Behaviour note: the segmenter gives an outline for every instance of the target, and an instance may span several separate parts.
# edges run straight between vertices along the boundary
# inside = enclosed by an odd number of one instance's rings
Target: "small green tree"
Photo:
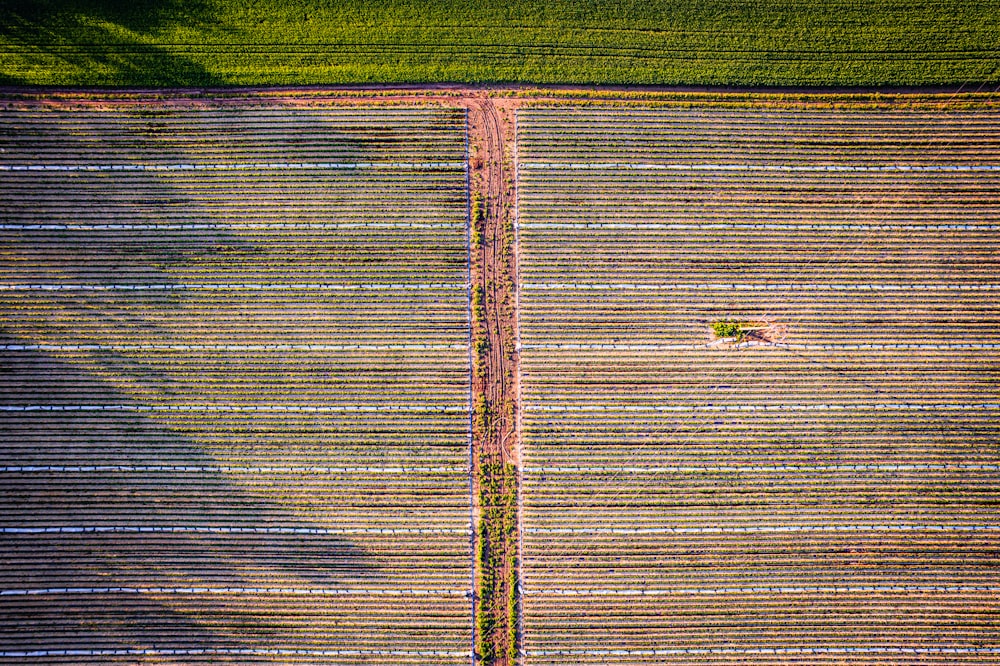
[[[720,320],[712,323],[711,327],[717,338],[722,339],[734,339],[738,342],[743,341],[749,332],[747,325],[743,322],[728,320]]]

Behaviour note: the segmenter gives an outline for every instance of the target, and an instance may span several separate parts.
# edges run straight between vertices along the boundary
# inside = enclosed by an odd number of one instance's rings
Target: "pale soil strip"
[[[429,413],[467,413],[468,409],[466,405],[457,406],[413,405],[329,405],[321,406],[299,405],[224,405],[205,404],[184,405],[123,405],[1,405],[0,412],[25,412],[42,411],[61,412],[84,411],[147,412],[218,412],[231,413],[252,412],[275,413],[287,412],[346,413],[380,413],[384,412]]]
[[[943,343],[852,343],[806,344],[762,342],[751,341],[730,346],[741,347],[762,346],[794,351],[949,351],[972,350],[1000,350],[1000,343],[981,343],[965,342]],[[521,349],[530,350],[561,351],[633,351],[637,352],[674,351],[700,351],[720,348],[717,343],[694,344],[612,344],[590,343],[529,343],[521,345]]]
[[[705,588],[643,588],[621,589],[607,588],[575,589],[571,588],[532,590],[523,590],[524,595],[533,596],[634,597],[663,596],[697,596],[759,594],[842,594],[865,593],[924,593],[943,592],[958,593],[981,592],[1000,592],[1000,586],[982,585],[862,585],[860,586],[756,586]]]
[[[515,385],[514,396],[516,409],[514,418],[516,437],[517,482],[516,509],[517,530],[516,535],[516,565],[518,614],[517,634],[519,638],[519,656],[523,665],[527,662],[524,646],[527,637],[525,629],[525,611],[522,600],[523,598],[525,546],[525,451],[523,413],[524,402],[521,324],[521,268],[522,248],[521,197],[519,184],[523,182],[520,170],[519,148],[520,144],[518,127],[519,113],[515,111],[513,119],[514,124],[513,133],[514,199],[512,209],[512,223],[514,235],[514,305],[515,321],[513,342],[517,355],[518,363],[514,378]],[[510,666],[518,666],[517,660]]]
[[[475,527],[477,521],[478,505],[476,455],[476,444],[474,421],[474,407],[476,388],[474,377],[475,363],[473,345],[474,323],[472,286],[475,280],[473,273],[474,259],[472,238],[473,234],[472,205],[472,170],[467,166],[470,162],[470,133],[469,110],[467,107],[464,111],[464,145],[466,166],[465,175],[465,215],[466,277],[468,282],[466,315],[467,319],[466,352],[469,382],[468,389],[468,405],[467,440],[468,452],[467,465],[469,521],[469,587],[470,591],[469,616],[470,629],[469,646],[469,654],[471,658],[471,666],[475,666],[476,645],[477,571],[476,541],[477,537]]]
[[[9,284],[0,284],[0,291],[184,291],[383,291],[466,290],[469,286],[464,283],[368,283],[360,284],[326,283],[192,283],[166,284]]]
[[[195,587],[179,588],[157,587],[52,587],[48,588],[13,589],[0,590],[0,596],[83,595],[118,594],[153,595],[286,595],[313,596],[393,596],[406,597],[413,596],[464,597],[469,594],[469,590],[440,589],[344,588],[222,587]]]
[[[691,474],[714,473],[780,473],[877,472],[950,471],[1000,471],[1000,465],[994,464],[868,464],[812,465],[706,466],[600,467],[526,467],[525,472],[546,474],[615,473],[657,474],[662,473]]]
[[[565,528],[526,528],[526,532],[541,534],[594,534],[617,535],[665,534],[724,534],[787,533],[846,533],[869,532],[981,532],[1000,531],[1000,524],[993,525],[979,524],[843,524],[839,525],[772,525],[697,527],[643,527]]]
[[[154,533],[235,534],[308,535],[427,535],[468,534],[471,530],[471,525],[464,528],[318,528],[267,526],[145,526],[112,525],[108,526],[43,526],[21,527],[0,527],[0,534],[24,534],[28,535],[49,534],[103,534]]]
[[[168,231],[224,230],[340,230],[363,229],[385,230],[406,229],[462,229],[466,226],[462,223],[409,223],[401,222],[393,223],[360,222],[356,223],[202,223],[166,224],[20,224],[11,223],[0,224],[0,230],[13,231]]]
[[[603,229],[614,230],[673,230],[680,231],[703,230],[707,231],[722,230],[802,231],[990,231],[1000,230],[1000,225],[992,224],[928,224],[924,223],[902,224],[830,224],[808,223],[795,224],[769,223],[760,224],[750,223],[662,223],[654,222],[632,223],[617,222],[613,223],[599,222],[587,222],[573,223],[521,222],[520,229],[558,229],[581,230]]]
[[[522,283],[521,288],[527,290],[607,291],[619,290],[656,291],[839,291],[914,292],[989,291],[1000,290],[1000,284],[986,283],[976,284],[939,283],[935,284],[845,283],[655,283],[590,283],[570,282],[568,283]]]
[[[0,351],[86,352],[144,352],[157,351],[180,352],[246,352],[299,351],[330,352],[361,351],[466,351],[467,344],[412,344],[378,345],[284,344],[249,345],[245,344],[162,344],[136,345],[94,344],[5,344],[0,346]]]
[[[837,404],[819,403],[815,404],[706,405],[537,405],[527,404],[523,406],[524,412],[729,412],[752,412],[761,411],[784,412],[846,411],[977,411],[1000,410],[1000,403],[931,403],[925,404],[903,403],[875,403]]]
[[[64,165],[36,164],[0,165],[0,171],[13,172],[23,171],[42,172],[121,172],[125,171],[146,172],[187,171],[235,171],[278,170],[320,170],[395,169],[430,170],[446,169],[465,170],[467,165],[463,162],[295,162],[286,163],[272,162],[267,163],[163,164],[94,164]]]
[[[462,467],[366,467],[288,466],[199,466],[177,465],[22,465],[20,466],[0,466],[0,473],[184,473],[269,474],[385,474],[465,474],[468,470]]]
[[[697,164],[661,163],[595,162],[521,162],[521,169],[578,170],[638,170],[702,172],[706,171],[763,172],[846,172],[869,173],[900,172],[1000,172],[1000,165],[896,165],[874,166],[852,165],[778,165],[756,164]]]
[[[644,650],[640,649],[630,650],[527,650],[526,654],[533,657],[548,656],[596,656],[600,657],[621,656],[671,656],[694,655],[746,655],[825,654],[1000,654],[1000,647],[891,647],[887,646],[843,647],[818,646],[814,647],[739,648],[677,648]]]
[[[386,656],[456,658],[466,657],[468,653],[428,650],[323,649],[269,648],[156,648],[124,648],[122,649],[54,649],[32,650],[8,650],[0,651],[0,657],[9,658],[80,657],[143,656],[282,656],[335,657]]]

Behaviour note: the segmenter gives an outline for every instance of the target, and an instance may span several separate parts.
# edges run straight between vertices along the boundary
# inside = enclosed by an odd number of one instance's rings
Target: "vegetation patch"
[[[509,665],[516,661],[518,646],[517,620],[518,606],[516,565],[517,551],[516,537],[517,487],[516,466],[510,463],[488,462],[480,465],[478,481],[481,513],[477,537],[477,564],[479,572],[479,582],[476,627],[477,635],[477,652],[482,662],[489,664],[505,657]]]
[[[711,327],[717,342],[743,343],[753,341],[760,343],[778,343],[784,339],[785,327],[768,320],[745,321],[725,319],[712,322]]]
[[[483,240],[483,225],[485,221],[486,213],[486,209],[483,197],[481,193],[477,192],[473,195],[472,204],[471,219],[472,237],[471,237],[473,248],[477,249],[481,248]]]

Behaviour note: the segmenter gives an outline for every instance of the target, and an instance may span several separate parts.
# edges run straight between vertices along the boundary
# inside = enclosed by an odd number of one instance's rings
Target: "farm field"
[[[335,107],[104,104],[78,108],[11,102],[0,117],[0,517],[0,662],[13,663],[469,663],[472,643],[471,586],[469,268],[465,109],[382,105]]]
[[[469,3],[458,0],[347,0],[327,3],[299,0],[272,3],[235,0],[166,0],[150,3],[115,0],[7,0],[0,9],[0,85],[121,86],[337,85],[341,84],[458,83],[793,86],[881,86],[948,85],[969,88],[1000,83],[999,0],[941,0],[932,3],[921,0],[836,0],[790,3],[777,0],[690,2],[686,0],[595,2],[588,0],[522,0]]]
[[[751,109],[669,105],[644,108],[578,104],[519,109],[517,120],[522,539],[523,652],[525,664],[846,663],[996,663],[998,657],[1000,452],[997,445],[1000,400],[997,329],[1000,300],[1000,116],[989,106],[910,105],[827,108],[807,104]],[[756,327],[742,343],[715,341],[711,324],[736,320]]]

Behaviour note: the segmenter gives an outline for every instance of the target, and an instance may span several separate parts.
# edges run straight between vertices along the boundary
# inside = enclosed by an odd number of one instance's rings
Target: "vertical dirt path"
[[[519,606],[517,573],[519,565],[518,487],[517,377],[516,262],[514,223],[515,170],[513,162],[514,102],[482,94],[464,98],[469,110],[472,249],[474,378],[473,461],[475,471],[474,514],[476,521],[476,651],[481,664],[517,664]]]
[[[400,105],[429,105],[461,106],[468,110],[470,217],[472,224],[471,270],[473,294],[473,477],[475,650],[477,663],[513,666],[519,662],[519,619],[518,574],[520,562],[518,481],[519,472],[517,312],[516,307],[517,262],[514,225],[515,208],[514,117],[516,107],[532,98],[513,96],[513,89],[482,90],[458,86],[414,87],[378,86],[356,90],[244,89],[237,91],[134,91],[99,93],[69,90],[52,93],[27,90],[19,94],[46,108],[77,108],[112,107],[121,103],[154,108],[249,107],[281,105],[285,107]]]

